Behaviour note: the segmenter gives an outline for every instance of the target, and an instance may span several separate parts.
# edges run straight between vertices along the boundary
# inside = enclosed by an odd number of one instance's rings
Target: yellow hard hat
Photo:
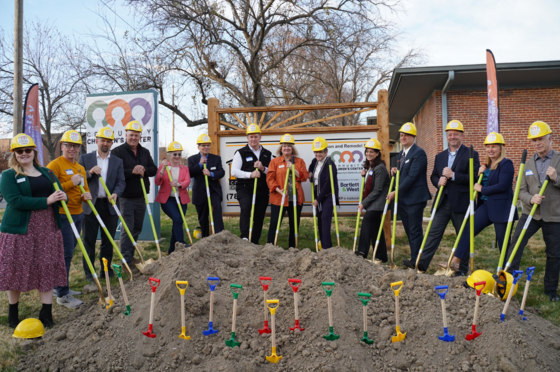
[[[495,284],[495,280],[490,272],[483,270],[476,270],[467,278],[467,282],[470,287],[474,288],[474,283],[477,283],[485,280],[486,284],[483,289],[483,293],[493,293]]]
[[[412,123],[408,122],[404,124],[403,124],[399,130],[399,132],[400,132],[415,136],[417,135],[417,131],[416,126]]]
[[[503,270],[498,274],[498,278],[495,282],[494,292],[493,293],[503,301],[506,300],[513,284],[513,275]],[[517,282],[513,288],[513,296],[517,291],[519,282]]]
[[[42,323],[40,320],[33,318],[29,318],[20,322],[17,326],[13,334],[13,337],[18,338],[25,338],[27,339],[40,337],[44,335],[45,331]]]
[[[129,130],[138,132],[142,132],[142,126],[138,121],[134,120],[135,121],[131,121],[125,126],[124,130],[126,131]]]
[[[534,139],[539,138],[552,133],[552,132],[548,124],[542,121],[536,121],[530,126],[528,134],[528,139]]]
[[[462,123],[460,121],[456,120],[451,120],[447,125],[445,131],[452,130],[464,132],[464,128]]]
[[[366,142],[364,147],[366,148],[373,149],[381,150],[381,146],[380,142],[376,139],[372,138]]]
[[[206,134],[201,134],[197,139],[197,144],[211,144],[212,142],[210,137]]]
[[[252,124],[250,124],[247,128],[246,133],[247,135],[252,134],[261,134],[261,129],[258,125]]]
[[[108,127],[104,127],[99,130],[96,135],[96,138],[103,138],[107,139],[114,140],[114,134],[113,130]]]
[[[69,130],[64,133],[60,141],[61,143],[64,142],[78,144],[82,145],[82,140],[81,136],[78,131],[73,130]]]
[[[14,152],[15,149],[22,148],[30,148],[28,147],[36,148],[36,146],[32,138],[26,134],[21,133],[17,135],[12,139],[11,143],[10,152]]]
[[[496,132],[490,132],[492,133],[488,134],[484,142],[484,145],[496,144],[500,144],[504,146],[506,146],[505,140],[501,134]]]
[[[202,234],[200,226],[197,226],[194,230],[193,235],[195,238],[196,239],[200,239],[202,238]]]
[[[286,134],[281,137],[280,142],[282,144],[295,144],[295,140],[293,136],[289,134]]]
[[[167,147],[167,152],[172,152],[183,151],[183,147],[182,146],[179,142],[175,141],[172,141]]]
[[[316,137],[313,142],[312,149],[312,151],[321,151],[327,148],[328,146],[328,144],[326,140],[322,137]]]

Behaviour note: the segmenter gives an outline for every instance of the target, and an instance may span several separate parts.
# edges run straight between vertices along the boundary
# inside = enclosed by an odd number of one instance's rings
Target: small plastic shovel
[[[108,297],[106,300],[106,308],[107,310],[112,307],[114,303],[114,299],[111,294],[110,281],[110,279],[108,269],[108,261],[107,259],[103,257],[102,259],[104,267],[105,276],[106,280],[107,292]],[[108,306],[107,304],[108,301]]]
[[[451,342],[455,341],[455,335],[451,335],[448,333],[448,329],[446,313],[445,302],[445,297],[449,289],[447,284],[442,286],[436,286],[435,289],[436,293],[440,296],[441,301],[443,318],[444,334],[443,336],[438,336],[439,339],[446,342]]]
[[[260,284],[262,285],[264,293],[264,325],[263,329],[258,330],[259,334],[267,333],[267,334],[271,333],[268,322],[267,296],[267,294],[268,288],[271,283],[272,278],[270,277],[259,277]]]
[[[361,341],[367,344],[373,344],[374,342],[375,341],[368,338],[367,323],[367,307],[368,303],[371,298],[371,294],[367,293],[358,293],[358,297],[361,302],[362,302],[363,306],[363,336],[361,339]]]
[[[472,334],[467,334],[466,336],[466,340],[471,341],[481,335],[481,333],[476,331],[477,318],[479,305],[479,302],[482,291],[486,285],[486,281],[480,281],[482,282],[477,282],[473,284],[473,286],[476,291],[476,300],[473,320],[472,329]],[[480,288],[476,288],[479,287],[480,285]]]
[[[190,340],[191,338],[190,336],[186,336],[185,331],[186,333],[185,320],[185,312],[184,295],[186,290],[188,286],[188,281],[176,281],[176,286],[180,292],[181,302],[181,323],[182,329],[181,327],[182,333],[177,337],[186,340]],[[184,285],[185,287],[181,287],[181,285]]]
[[[236,317],[237,301],[239,294],[242,290],[242,285],[236,284],[230,284],[230,290],[233,295],[233,307],[232,324],[232,328],[231,337],[229,340],[225,340],[225,344],[230,347],[240,346],[241,343],[235,341],[236,329]]]
[[[220,280],[218,277],[207,277],[207,282],[209,286],[211,292],[210,295],[210,304],[209,325],[209,329],[207,330],[203,330],[203,335],[208,336],[219,332],[219,330],[215,329],[213,329],[213,297],[214,291]],[[211,282],[216,282],[215,284],[211,284]]]
[[[155,301],[155,293],[157,288],[160,284],[160,279],[158,279],[150,277],[149,279],[149,283],[151,287],[152,294],[151,295],[151,302],[150,309],[149,326],[148,331],[141,332],[146,336],[151,338],[155,338],[156,336],[157,335],[152,332],[153,330],[153,317]]]
[[[120,266],[116,264],[112,264],[113,269],[115,273],[116,273],[119,280],[120,286],[122,292],[126,307],[126,311],[123,312],[124,315],[130,315],[131,311],[124,285],[122,278],[122,271],[121,266]]]
[[[534,266],[532,267],[527,268],[527,281],[525,287],[522,301],[519,313],[519,315],[523,316],[522,320],[527,320],[527,317],[522,315],[524,315],[524,308],[528,294],[528,292],[532,276],[534,272],[535,268]]]
[[[398,342],[405,340],[406,334],[408,333],[403,333],[400,331],[399,310],[399,297],[400,291],[403,285],[403,281],[398,281],[400,282],[395,282],[390,284],[391,288],[393,291],[395,295],[395,301],[396,309],[395,313],[396,319],[396,329],[397,335],[392,337],[392,341],[393,343]],[[397,287],[399,288],[394,288]]]
[[[301,285],[301,279],[289,279],[289,284],[291,287],[293,291],[294,295],[294,299],[295,321],[295,325],[294,327],[290,327],[290,330],[293,331],[297,329],[304,332],[305,328],[300,327],[299,321],[298,304],[298,290]]]
[[[273,299],[271,300],[267,300],[267,306],[270,311],[271,315],[271,324],[272,330],[271,334],[272,344],[272,351],[270,356],[266,356],[267,360],[272,363],[278,363],[282,356],[278,356],[276,352],[275,328],[275,314],[277,309],[279,305],[279,299]],[[270,306],[275,305],[277,306]]]
[[[523,272],[522,270],[514,270],[513,273],[513,282],[510,288],[506,302],[504,306],[504,308],[500,316],[502,323],[505,319],[505,316],[507,312],[511,299],[513,295],[514,289],[520,277],[522,276]]]
[[[341,336],[339,335],[335,335],[333,326],[332,307],[331,295],[335,287],[335,283],[333,282],[322,282],[322,286],[327,295],[328,303],[329,328],[329,334],[324,336],[323,337],[327,340],[328,340],[332,341],[337,339]]]

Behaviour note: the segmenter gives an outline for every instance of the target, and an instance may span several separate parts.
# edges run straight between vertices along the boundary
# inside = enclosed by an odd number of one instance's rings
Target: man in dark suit
[[[209,208],[206,190],[205,177],[207,175],[209,187],[211,203],[213,211],[213,215],[215,234],[224,230],[221,205],[222,199],[222,190],[219,181],[225,174],[221,161],[221,156],[210,154],[211,140],[207,134],[198,136],[197,145],[200,152],[188,158],[188,165],[190,174],[192,181],[192,202],[196,208],[203,238],[209,236],[209,228],[208,224],[209,216]],[[206,169],[203,168],[206,163]]]
[[[423,230],[422,225],[424,209],[431,198],[427,183],[427,157],[424,150],[415,144],[417,130],[414,124],[410,123],[405,123],[400,129],[400,139],[403,149],[399,154],[400,166],[398,214],[400,217],[409,241],[411,252],[411,261],[415,262],[423,239]],[[394,199],[395,192],[393,191],[386,197],[390,200]],[[396,168],[393,168],[391,173],[396,174]]]
[[[457,235],[469,206],[469,149],[462,144],[464,128],[461,122],[457,120],[451,120],[446,127],[446,133],[448,148],[436,155],[434,167],[430,179],[435,188],[445,187],[436,211],[418,266],[419,271],[426,271],[441,241],[447,225],[451,219]],[[480,167],[478,152],[474,151],[474,176]],[[468,271],[468,260],[462,260],[460,273]],[[405,265],[410,268],[415,268],[415,262],[405,260]]]
[[[118,223],[118,217],[109,199],[115,200],[123,193],[125,186],[125,180],[122,160],[115,156],[111,156],[111,149],[114,138],[114,133],[110,128],[106,127],[100,129],[96,135],[96,142],[98,149],[80,157],[79,162],[85,169],[88,183],[92,197],[91,201],[110,234],[114,238]],[[84,220],[83,225],[84,245],[93,266],[95,263],[95,246],[100,224],[96,217],[87,203],[83,203]],[[103,272],[103,258],[107,259],[110,267],[113,255],[113,247],[107,235],[102,230],[101,235],[100,258],[100,267]],[[93,282],[93,278],[84,258],[83,267],[87,279]],[[108,196],[99,179],[101,175],[112,195]],[[109,275],[113,277],[113,271],[109,267]]]

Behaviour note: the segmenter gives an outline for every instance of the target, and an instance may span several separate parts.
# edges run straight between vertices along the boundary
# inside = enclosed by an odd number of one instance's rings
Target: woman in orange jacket
[[[284,212],[288,212],[290,230],[289,235],[289,247],[295,247],[295,239],[293,197],[293,178],[291,170],[292,163],[294,164],[297,202],[297,225],[299,226],[302,208],[305,198],[301,182],[305,182],[308,177],[308,173],[305,162],[298,155],[293,136],[289,134],[284,134],[281,138],[279,147],[276,152],[277,157],[270,162],[267,175],[267,182],[270,192],[271,217],[267,243],[274,243],[278,219],[282,220]],[[282,216],[279,216],[282,200],[282,196],[285,191],[286,194]],[[288,176],[288,183],[287,190],[283,190],[287,174]]]

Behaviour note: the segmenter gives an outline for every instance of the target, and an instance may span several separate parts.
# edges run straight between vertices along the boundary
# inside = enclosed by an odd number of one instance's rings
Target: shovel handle
[[[403,285],[403,281],[398,281],[400,282],[395,282],[390,284],[391,289],[393,290],[396,297],[398,297]],[[398,288],[394,288],[398,286]]]
[[[367,293],[364,293],[360,292],[359,294],[358,292],[358,297],[361,302],[362,302],[364,307],[368,305],[368,303],[371,298],[371,294]],[[366,298],[363,298],[364,297]]]
[[[527,280],[530,281],[531,281],[533,273],[534,273],[535,269],[535,267],[533,266],[528,268],[527,269]]]
[[[149,279],[149,283],[151,287],[153,293],[155,293],[157,288],[160,284],[160,279],[155,279],[157,278],[150,277]],[[155,283],[157,284],[154,284]]]
[[[214,291],[216,286],[219,284],[220,278],[218,277],[207,277],[207,282],[209,286],[211,291]],[[212,281],[217,281],[217,283],[213,284],[209,283]]]
[[[288,279],[290,285],[294,293],[298,292],[298,290],[301,285],[301,279]]]
[[[230,284],[230,290],[233,295],[234,300],[236,300],[237,299],[239,294],[242,290],[242,285],[236,284]],[[237,291],[238,289],[238,293]]]
[[[485,287],[486,283],[486,281],[482,281],[474,283],[473,288],[476,290],[477,296],[480,296],[482,292],[482,291]],[[479,288],[477,288],[477,286],[482,286]]]
[[[527,153],[527,149],[524,149],[522,155],[521,163],[524,164],[526,161]]]
[[[436,293],[439,295],[442,300],[445,300],[445,297],[449,289],[448,285],[444,285],[440,286],[436,286],[435,289]],[[443,291],[445,292],[442,292]]]
[[[259,277],[259,281],[262,286],[264,291],[267,291],[268,289],[268,287],[271,283],[272,278],[270,277],[261,277],[263,276]],[[269,282],[267,283],[262,283],[264,282]]]
[[[277,299],[272,299],[266,301],[267,306],[271,313],[271,315],[275,315],[276,310],[279,306],[279,300]],[[271,305],[277,305],[275,306],[269,306]]]
[[[335,287],[335,282],[322,282],[321,284],[324,291],[326,292],[328,298],[329,297],[330,297]]]
[[[513,273],[513,285],[516,285],[520,277],[522,276],[523,272],[522,270],[514,270]]]
[[[114,271],[117,275],[117,277],[121,278],[122,276],[122,269],[120,265],[116,264],[112,264],[113,269]]]
[[[105,273],[106,272],[108,272],[108,260],[104,257],[102,259]]]
[[[179,290],[182,296],[183,296],[189,284],[188,281],[176,281],[176,286]],[[183,288],[180,286],[182,285],[186,286]]]

